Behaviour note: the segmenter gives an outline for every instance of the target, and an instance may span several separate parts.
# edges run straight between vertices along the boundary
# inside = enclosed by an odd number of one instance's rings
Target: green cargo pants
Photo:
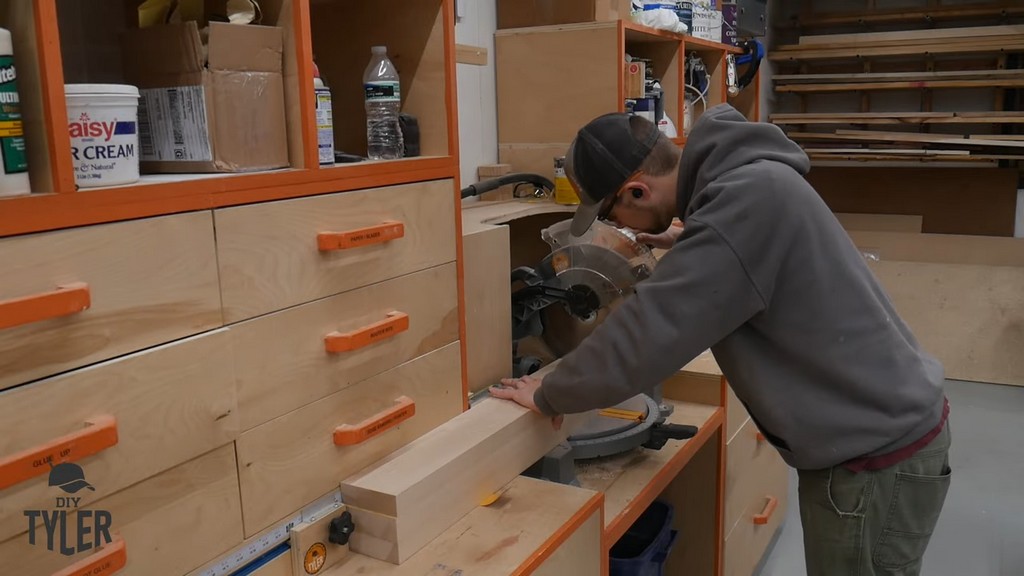
[[[951,471],[949,467],[950,428],[948,420],[942,432],[911,458],[886,469],[855,473],[841,466],[819,471],[799,471],[799,498],[808,576],[917,576],[920,572],[924,553],[940,514],[949,487]]]

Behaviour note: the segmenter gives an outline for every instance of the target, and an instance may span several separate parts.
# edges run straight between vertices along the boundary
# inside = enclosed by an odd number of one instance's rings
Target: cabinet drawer
[[[787,493],[788,479],[788,468],[775,449],[766,440],[761,440],[756,427],[752,420],[748,420],[727,445],[724,530],[726,534],[740,521],[745,512],[763,502],[766,494],[779,492],[783,496]]]
[[[242,500],[246,536],[250,536],[334,488],[344,479],[459,414],[463,408],[460,349],[456,342],[322,399],[241,434],[237,442]],[[407,420],[390,419],[401,423],[391,429],[383,416],[374,436],[354,445],[336,445],[334,436],[338,425],[352,425],[387,413],[403,395],[415,402],[415,414]]]
[[[199,212],[33,235],[0,239],[0,268],[4,276],[0,288],[0,390],[29,381],[214,328],[222,323],[211,212]]]
[[[79,505],[79,512],[67,511],[65,544],[78,550],[79,537],[85,546],[95,542],[95,521],[103,513],[109,514],[111,538],[123,538],[127,562],[117,576],[149,576],[155,574],[182,575],[242,542],[242,529],[236,465],[233,446],[229,444],[90,505]],[[99,561],[106,556],[105,550],[86,550],[66,557],[60,553],[61,539],[60,532],[55,532],[54,551],[48,550],[47,529],[37,520],[35,545],[29,543],[29,534],[23,533],[0,544],[0,564],[11,574],[48,575],[79,562]],[[98,491],[103,488],[102,479],[92,473],[97,467],[86,464],[83,468],[86,478]],[[54,487],[50,492],[51,498],[39,508],[51,514],[56,510],[53,497],[68,495]],[[79,521],[91,530],[87,533],[78,529]]]
[[[775,500],[774,507],[769,507],[769,499],[767,494],[763,495],[754,503],[745,510],[741,520],[726,538],[724,545],[724,576],[752,576],[755,569],[760,563],[773,537],[786,515],[787,494],[784,489],[771,495]],[[755,515],[764,515],[764,524],[755,523]],[[785,472],[783,465],[781,470]]]
[[[238,324],[229,329],[232,338],[239,395],[239,417],[243,431],[257,426],[454,341],[459,338],[456,266],[452,263],[404,276]],[[351,345],[366,344],[352,350],[328,352],[325,339],[329,336],[338,342],[339,334],[367,334],[366,339]],[[408,324],[405,331],[398,321]]]
[[[216,210],[215,215],[224,312],[229,323],[303,303],[455,260],[454,181],[444,180]],[[336,234],[325,238],[322,250],[318,238],[323,234]]]
[[[231,356],[225,329],[156,348],[0,393],[0,422],[11,423],[0,436],[0,485],[9,485],[0,489],[0,541],[26,531],[24,511],[52,505],[54,497],[66,495],[49,485],[47,460],[72,461],[84,468],[93,490],[85,489],[72,494],[80,499],[79,506],[89,505],[113,493],[232,441],[237,434],[235,388],[229,363],[223,360]],[[86,435],[76,440],[68,437],[75,433]],[[111,438],[111,428],[116,429],[116,438]]]

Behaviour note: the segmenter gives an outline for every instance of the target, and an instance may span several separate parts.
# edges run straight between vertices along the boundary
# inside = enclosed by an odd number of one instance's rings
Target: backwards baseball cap
[[[641,117],[620,113],[610,113],[594,119],[580,130],[567,151],[565,168],[567,177],[579,196],[581,204],[577,208],[570,229],[572,235],[578,237],[584,235],[604,209],[608,207],[622,187],[640,167],[657,142],[660,132],[655,124]],[[634,137],[633,123],[640,123],[645,129],[638,131],[640,138]]]

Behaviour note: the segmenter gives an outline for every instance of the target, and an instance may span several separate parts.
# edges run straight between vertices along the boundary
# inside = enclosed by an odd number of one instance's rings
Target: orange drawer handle
[[[100,551],[68,567],[53,574],[52,576],[106,576],[119,571],[125,566],[127,561],[126,546],[124,540],[120,537],[114,537],[110,543],[102,547]]]
[[[65,285],[46,293],[0,301],[0,330],[71,315],[81,312],[89,308],[91,304],[89,286],[85,283],[78,282]]]
[[[332,251],[349,249],[383,243],[404,237],[404,223],[396,221],[386,221],[377,225],[343,232],[323,232],[318,234],[317,239],[319,251]]]
[[[415,415],[415,404],[413,400],[405,395],[395,399],[395,405],[367,419],[356,425],[340,425],[334,431],[333,436],[334,444],[340,446],[351,446],[361,443],[394,427]]]
[[[329,353],[338,353],[356,350],[377,342],[391,338],[409,329],[409,316],[404,313],[395,311],[388,314],[386,319],[349,332],[333,332],[327,335],[324,339],[325,350]]]
[[[755,525],[766,525],[769,521],[772,515],[776,509],[778,504],[778,499],[772,496],[767,496],[768,500],[765,507],[762,512],[762,513],[754,515],[753,521]]]
[[[37,476],[48,473],[52,464],[76,461],[98,453],[118,443],[116,420],[113,416],[102,416],[88,421],[83,429],[52,440],[40,446],[28,449],[5,458],[0,459],[0,491]]]

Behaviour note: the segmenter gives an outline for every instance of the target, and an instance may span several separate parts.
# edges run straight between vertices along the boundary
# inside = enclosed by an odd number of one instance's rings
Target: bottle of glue
[[[12,37],[11,32],[5,29],[0,29],[0,196],[12,196],[26,194],[30,192],[26,151],[20,107],[20,101],[16,81],[17,76],[14,63]]]

